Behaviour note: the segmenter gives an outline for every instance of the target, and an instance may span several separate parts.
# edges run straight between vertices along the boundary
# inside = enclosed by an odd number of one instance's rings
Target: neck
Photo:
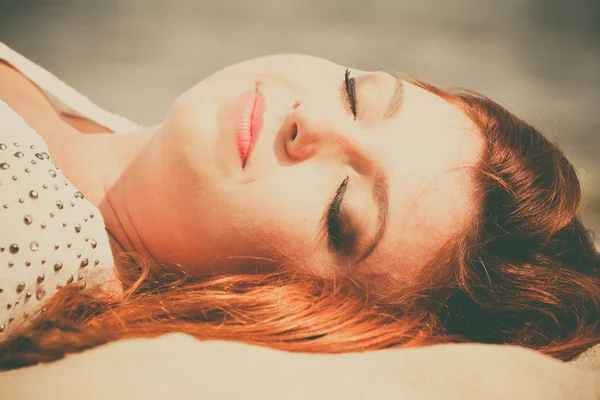
[[[146,168],[141,154],[159,128],[155,126],[126,134],[83,134],[71,131],[67,134],[45,139],[53,158],[68,179],[84,194],[86,198],[98,208],[104,219],[112,250],[116,268],[124,273],[132,263],[129,255],[136,255],[149,259],[154,258],[145,243],[143,238],[136,229],[131,212],[132,208],[143,206],[143,197],[152,191],[153,180],[150,175],[151,168]]]
[[[134,253],[145,258],[153,258],[136,227],[148,217],[156,207],[152,202],[161,183],[151,179],[153,170],[161,167],[156,161],[156,154],[160,154],[160,147],[155,145],[155,152],[145,151],[159,127],[152,127],[128,134],[82,134],[79,130],[88,132],[93,129],[102,130],[102,127],[90,121],[70,118],[58,112],[34,83],[30,81],[9,65],[0,61],[0,98],[24,118],[31,127],[42,136],[48,147],[54,161],[61,169],[65,175],[100,211],[104,220],[116,265],[119,269],[120,260],[127,260],[122,255]],[[152,239],[156,231],[154,226],[146,227],[146,238]],[[133,216],[137,216],[137,225],[133,223]],[[146,156],[140,157],[143,152]]]

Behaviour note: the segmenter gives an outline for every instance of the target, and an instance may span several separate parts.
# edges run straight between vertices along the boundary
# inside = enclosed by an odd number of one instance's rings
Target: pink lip
[[[235,103],[234,110],[234,127],[238,154],[242,164],[242,168],[245,166],[263,124],[263,116],[265,108],[265,99],[263,94],[257,89],[243,92]]]

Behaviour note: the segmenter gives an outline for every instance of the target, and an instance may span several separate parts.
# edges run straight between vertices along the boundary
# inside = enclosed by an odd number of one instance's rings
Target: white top
[[[0,41],[0,59],[11,65],[41,89],[57,110],[67,115],[85,118],[107,128],[111,131],[117,133],[123,133],[135,131],[140,128],[140,126],[125,118],[109,112],[99,107],[87,98],[59,79],[46,70],[27,59],[4,44]]]
[[[112,254],[103,218],[98,209],[83,196],[62,173],[53,162],[43,139],[12,109],[0,99],[0,342],[6,339],[12,330],[30,320],[42,309],[47,299],[66,285],[77,285],[82,289],[101,286],[107,283],[114,273]],[[10,64],[41,88],[59,111],[85,118],[114,131],[134,131],[138,126],[124,118],[111,114],[97,106],[45,70],[0,43],[0,58]]]

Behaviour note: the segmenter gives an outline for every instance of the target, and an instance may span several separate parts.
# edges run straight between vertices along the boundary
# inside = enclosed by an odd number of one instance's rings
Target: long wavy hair
[[[522,345],[563,360],[569,360],[591,346],[600,343],[600,258],[591,236],[578,217],[581,199],[581,186],[573,166],[557,146],[546,139],[541,133],[486,97],[467,91],[443,91],[423,82],[413,82],[454,104],[472,119],[486,143],[483,154],[472,175],[479,212],[466,230],[456,234],[425,267],[417,283],[409,286],[388,276],[380,276],[364,282],[340,278],[324,279],[285,269],[262,273],[215,276],[202,279],[189,277],[180,269],[172,268],[158,274],[150,261],[131,257],[138,270],[134,280],[121,276],[126,290],[120,298],[98,295],[92,290],[81,291],[67,286],[50,299],[34,324],[20,331],[0,348],[0,368],[4,369],[57,359],[67,354],[123,338],[152,337],[171,332],[183,332],[203,340],[232,340],[289,351],[321,353],[333,353],[419,346],[453,342],[473,342]]]

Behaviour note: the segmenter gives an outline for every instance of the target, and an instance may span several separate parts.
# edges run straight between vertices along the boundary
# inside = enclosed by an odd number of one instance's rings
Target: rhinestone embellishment
[[[6,271],[17,279],[0,282],[0,306],[4,310],[0,315],[0,332],[6,332],[26,318],[35,316],[44,304],[40,302],[51,297],[58,290],[71,286],[81,290],[87,287],[87,270],[100,264],[103,248],[97,249],[99,242],[93,238],[100,236],[97,232],[98,224],[94,223],[96,209],[91,213],[84,194],[76,188],[70,189],[71,184],[61,173],[59,166],[52,162],[49,154],[26,142],[16,143],[0,143],[0,155],[5,154],[0,160],[0,194],[9,192],[0,202],[0,214],[9,216],[15,233],[11,242],[9,238],[0,247],[0,255],[5,257],[2,263],[12,269]],[[80,264],[74,263],[73,255]],[[61,230],[61,224],[68,229]],[[74,214],[75,208],[80,210]]]
[[[39,300],[43,299],[46,293],[46,291],[42,288],[41,288],[36,291],[36,298]]]

